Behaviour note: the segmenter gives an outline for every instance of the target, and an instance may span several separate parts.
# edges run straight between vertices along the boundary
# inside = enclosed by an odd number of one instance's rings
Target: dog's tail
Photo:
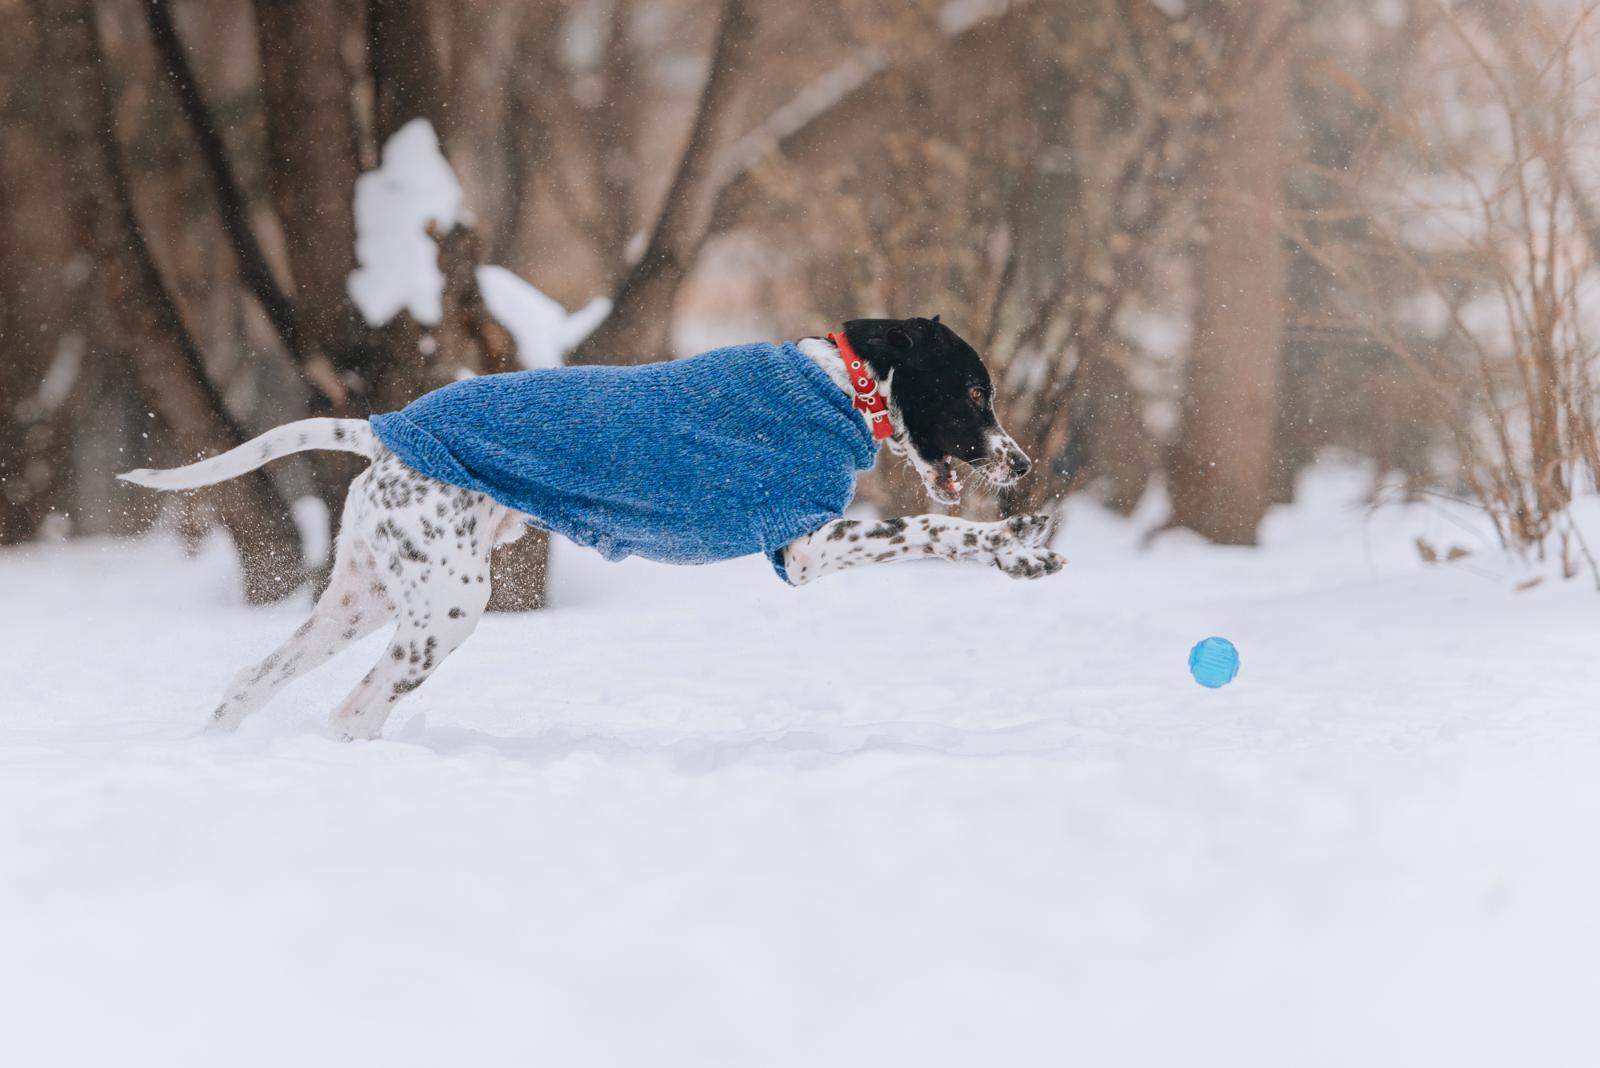
[[[376,456],[377,442],[367,421],[358,419],[310,418],[280,426],[215,457],[175,469],[138,469],[119,474],[118,479],[160,490],[192,489],[229,480],[281,457],[308,450],[324,450],[353,452],[371,459]]]

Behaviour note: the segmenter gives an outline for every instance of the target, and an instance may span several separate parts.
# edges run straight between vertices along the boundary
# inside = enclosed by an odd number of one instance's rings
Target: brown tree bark
[[[780,109],[739,139],[730,151],[730,169],[721,175],[714,197],[711,228],[717,233],[733,227],[764,205],[761,171],[764,163],[773,155],[792,162],[817,157],[851,131],[863,128],[883,114],[891,79],[902,77],[912,80],[935,78],[944,70],[970,70],[1007,45],[1008,35],[1027,31],[1027,21],[1035,7],[1027,0],[1015,0],[993,17],[979,20],[953,33],[934,48],[897,59],[868,62],[858,56],[843,61],[828,80],[839,83],[832,91],[816,93],[806,109]]]
[[[442,143],[447,143],[453,126],[448,109],[448,97],[434,36],[431,4],[426,0],[367,0],[368,59],[374,88],[374,130],[379,147],[405,123],[419,117],[429,119]]]
[[[711,66],[687,147],[662,206],[645,253],[625,275],[614,296],[612,314],[568,357],[571,363],[638,363],[668,355],[671,316],[677,292],[693,267],[697,255],[711,236],[729,229],[761,203],[758,167],[770,153],[796,159],[822,151],[840,131],[861,126],[881,107],[885,81],[901,68],[880,59],[868,62],[858,57],[840,65],[851,68],[836,94],[823,93],[806,109],[782,109],[731,146],[727,161],[716,158],[727,137],[739,83],[750,62],[755,17],[737,0],[725,4]],[[1018,0],[996,16],[959,29],[940,47],[907,60],[904,67],[921,75],[937,71],[939,63],[956,65],[988,48],[1030,10],[1028,0]]]
[[[635,198],[642,170],[639,143],[646,93],[637,69],[639,61],[628,27],[637,10],[635,0],[615,0],[599,70],[606,98],[590,119],[592,137],[583,140],[594,151],[597,192],[598,252],[607,259],[614,283],[624,277],[627,269],[625,255],[635,224]]]
[[[1262,55],[1223,129],[1221,147],[1210,163],[1206,191],[1210,237],[1199,258],[1194,346],[1188,366],[1180,432],[1166,464],[1174,525],[1185,526],[1220,544],[1255,545],[1258,526],[1268,506],[1284,331],[1287,256],[1281,232],[1289,55],[1280,38],[1289,14],[1285,0],[1256,0],[1239,8]]]
[[[72,477],[69,410],[82,377],[82,359],[74,366],[70,356],[45,390],[46,377],[62,348],[62,330],[69,317],[69,295],[62,283],[72,251],[61,206],[62,173],[51,140],[23,117],[9,110],[0,116],[6,131],[5,152],[0,152],[0,546],[29,541],[50,512],[66,513]],[[19,78],[37,78],[41,73],[34,61],[13,73]],[[8,98],[15,82],[0,74],[0,99]],[[14,29],[0,13],[0,32]],[[75,323],[75,333],[86,333],[86,323]]]
[[[59,194],[64,184],[52,137],[29,117],[31,108],[12,106],[24,89],[23,78],[32,83],[43,74],[26,38],[27,24],[22,11],[0,12],[0,33],[7,37],[0,50],[0,117],[6,131],[4,152],[0,152],[0,546],[30,540],[50,512],[67,512],[71,478],[69,401],[83,377],[80,357],[75,368],[69,354],[46,392],[43,385],[62,348],[69,298],[64,281],[73,250]],[[74,332],[82,334],[86,325],[78,323]]]
[[[710,233],[717,191],[716,153],[726,140],[738,98],[738,86],[750,63],[755,21],[743,0],[725,0],[706,80],[684,150],[666,194],[644,253],[626,274],[615,295],[612,313],[569,357],[569,363],[640,363],[670,355],[670,320],[675,297]]]
[[[59,457],[40,456],[31,438],[42,428],[29,410],[28,396],[38,390],[48,360],[36,330],[29,330],[25,317],[20,264],[26,262],[15,238],[16,220],[6,174],[0,172],[0,351],[5,354],[0,360],[0,545],[16,544],[31,539],[47,506],[45,502]]]
[[[324,395],[312,395],[311,414],[352,417],[368,415],[386,363],[347,294],[346,281],[355,264],[354,186],[359,170],[355,123],[340,47],[346,25],[344,5],[323,0],[253,0],[265,108],[268,182],[284,238],[292,285],[288,287],[306,335],[331,361],[344,394],[342,403]],[[327,508],[335,538],[348,485],[365,464],[358,457],[325,452],[314,457],[310,466],[317,494]]]
[[[175,25],[166,0],[144,0],[145,18],[163,70],[170,82],[211,177],[222,225],[239,268],[240,279],[256,300],[306,381],[334,408],[346,403],[345,390],[327,356],[317,349],[301,328],[299,312],[277,281],[250,225],[248,205],[227,155],[220,128],[202,92]]]
[[[202,358],[159,271],[138,221],[113,124],[113,109],[90,0],[61,0],[44,6],[44,36],[67,189],[68,212],[78,244],[91,259],[126,338],[142,396],[176,436],[185,454],[215,453],[239,444],[246,438],[206,374]],[[275,601],[296,589],[304,581],[300,538],[283,497],[263,472],[257,471],[205,492],[237,547],[243,568],[246,597],[253,602]]]
[[[341,372],[363,376],[370,373],[361,357],[355,311],[347,296],[346,279],[355,266],[353,198],[358,169],[354,123],[340,53],[343,24],[340,5],[326,0],[254,0],[265,103],[269,182],[284,236],[299,317],[311,337]]]

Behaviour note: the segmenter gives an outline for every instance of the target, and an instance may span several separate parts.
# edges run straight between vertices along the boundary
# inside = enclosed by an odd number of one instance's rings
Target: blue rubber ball
[[[1214,689],[1222,687],[1232,681],[1238,673],[1240,662],[1237,650],[1228,639],[1213,636],[1205,638],[1193,647],[1189,656],[1189,668],[1196,682],[1203,686]]]

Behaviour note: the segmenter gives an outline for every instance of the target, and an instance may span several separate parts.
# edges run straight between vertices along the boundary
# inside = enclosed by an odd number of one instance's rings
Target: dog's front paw
[[[1050,550],[1041,548],[1027,548],[1015,550],[1003,550],[995,553],[994,564],[1006,575],[1015,579],[1037,579],[1060,572],[1068,563],[1064,557]]]
[[[1016,516],[1004,521],[1004,525],[1011,538],[1019,545],[1030,548],[1045,548],[1055,532],[1056,521],[1053,515],[1046,513],[1036,513]]]

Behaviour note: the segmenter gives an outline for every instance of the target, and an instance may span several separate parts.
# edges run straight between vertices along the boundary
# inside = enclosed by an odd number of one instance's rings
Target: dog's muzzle
[[[1001,437],[995,441],[991,449],[991,458],[998,472],[1004,472],[1006,477],[1001,480],[1004,485],[1018,481],[1030,472],[1032,465],[1031,460],[1010,437]]]

